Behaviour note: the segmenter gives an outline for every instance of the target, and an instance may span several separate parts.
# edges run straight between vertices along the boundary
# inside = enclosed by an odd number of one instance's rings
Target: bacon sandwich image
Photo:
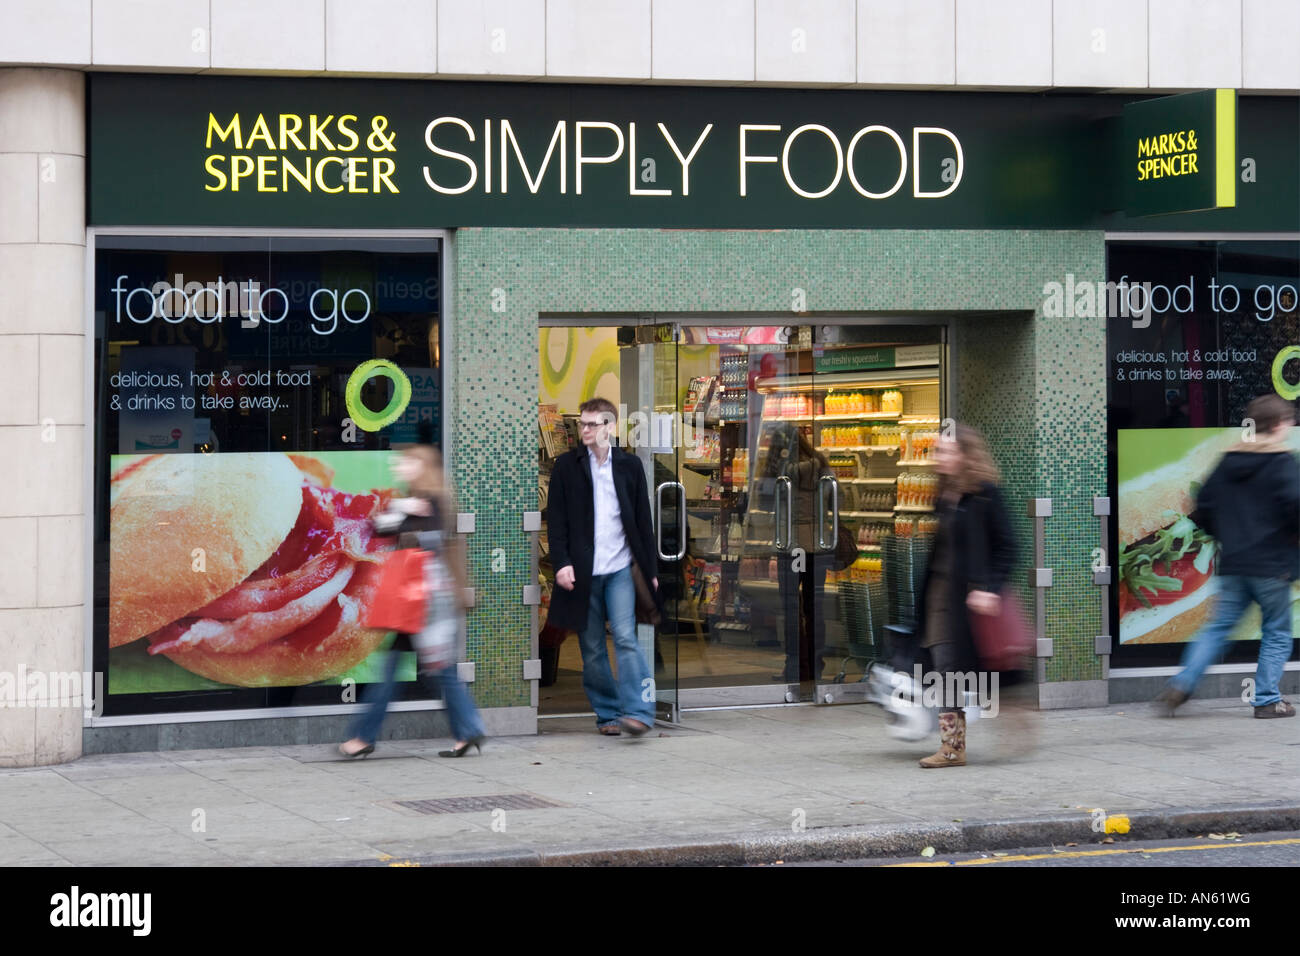
[[[352,495],[330,488],[334,471],[310,456],[276,453],[233,453],[209,455],[151,455],[124,461],[111,477],[110,533],[111,537],[109,635],[111,648],[146,639],[149,654],[161,654],[191,672],[220,683],[249,687],[302,685],[335,677],[361,662],[379,646],[385,633],[361,626],[362,610],[373,597],[382,557],[369,520],[391,492]]]
[[[1120,643],[1159,643],[1188,641],[1207,620],[1212,606],[1206,599],[1213,591],[1212,580],[1217,543],[1195,520],[1195,499],[1200,487],[1237,436],[1234,429],[1227,429],[1196,446],[1180,459],[1125,481],[1118,487],[1118,531],[1120,547],[1119,626]]]

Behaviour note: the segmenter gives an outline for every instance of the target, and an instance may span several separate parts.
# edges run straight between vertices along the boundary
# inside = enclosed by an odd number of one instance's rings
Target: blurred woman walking
[[[933,671],[942,674],[945,691],[964,686],[982,665],[972,631],[971,614],[996,615],[1001,611],[1002,591],[1016,559],[1016,546],[998,485],[1000,475],[981,434],[973,428],[959,425],[937,444],[935,469],[940,477],[937,505],[938,530],[918,604],[918,628],[921,647],[929,652]],[[922,768],[963,766],[966,762],[966,717],[963,700],[945,699],[939,715],[940,750],[919,762]]]
[[[439,452],[432,445],[413,445],[403,450],[393,463],[394,476],[407,487],[410,496],[392,501],[387,511],[373,519],[377,534],[398,536],[397,548],[421,548],[426,554],[427,625],[419,634],[398,635],[398,642],[388,654],[383,680],[369,707],[353,722],[352,737],[338,748],[345,757],[352,758],[372,753],[395,688],[399,644],[408,640],[418,657],[419,680],[440,689],[455,741],[453,749],[438,752],[441,757],[460,758],[472,747],[479,751],[487,733],[473,700],[458,676],[456,666],[457,640],[464,617],[467,576],[463,541],[455,531],[456,507]]]

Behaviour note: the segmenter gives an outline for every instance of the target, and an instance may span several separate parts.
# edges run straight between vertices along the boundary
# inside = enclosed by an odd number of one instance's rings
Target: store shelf
[[[882,452],[897,452],[900,446],[896,445],[847,445],[835,446],[821,445],[817,446],[818,450],[828,452],[865,452],[870,453],[879,451]]]
[[[900,418],[900,413],[874,412],[866,413],[842,414],[824,414],[814,416],[814,420],[821,422],[841,422],[875,420],[896,420]]]
[[[910,506],[896,505],[894,510],[898,512],[921,513],[930,513],[935,510],[933,506]]]
[[[895,515],[893,511],[843,511],[839,512],[841,517],[886,518],[891,518]]]
[[[796,423],[809,423],[815,420],[813,416],[800,416],[788,417],[768,416],[763,419],[763,425],[775,424]]]
[[[936,462],[932,460],[906,460],[900,458],[897,464],[901,467],[934,467]]]
[[[898,479],[892,477],[890,478],[866,478],[840,479],[840,483],[845,484],[876,485],[894,485]]]
[[[685,459],[680,463],[685,467],[695,470],[705,470],[709,471],[716,470],[721,466],[721,461],[694,460]]]

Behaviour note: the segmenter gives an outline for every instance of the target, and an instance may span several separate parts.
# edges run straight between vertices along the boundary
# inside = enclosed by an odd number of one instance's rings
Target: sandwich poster
[[[373,536],[368,518],[394,494],[388,468],[389,452],[349,452],[114,455],[111,460],[108,690],[110,695],[334,684],[349,678],[360,684],[380,680],[375,652],[389,644],[392,635],[363,627],[365,606],[373,599],[385,542]],[[414,659],[403,661],[398,680],[414,680]]]
[[[1216,590],[1217,543],[1194,521],[1196,492],[1226,451],[1241,439],[1241,428],[1120,429],[1117,433],[1117,495],[1119,644],[1176,644],[1190,641],[1211,618]],[[1253,605],[1229,637],[1234,640],[1258,640],[1261,631],[1259,608]],[[1293,628],[1300,633],[1300,585],[1293,591]],[[1290,442],[1300,452],[1300,430],[1293,430]]]

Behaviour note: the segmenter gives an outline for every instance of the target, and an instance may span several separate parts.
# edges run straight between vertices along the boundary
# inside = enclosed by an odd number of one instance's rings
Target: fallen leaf
[[[954,818],[952,822],[963,822],[961,818]]]
[[[936,852],[934,847],[928,846],[921,851],[920,855],[926,858],[930,858],[934,857]]]
[[[773,865],[783,865],[784,861],[782,860],[776,860],[778,861],[774,861]]]
[[[1108,836],[1099,842],[1106,844],[1111,844],[1115,843],[1114,837]]]
[[[1225,834],[1214,833],[1210,833],[1206,835],[1209,839],[1216,840],[1222,840],[1226,839]]]
[[[1230,839],[1240,839],[1242,835],[1237,832],[1229,832],[1224,834],[1225,838]]]
[[[1128,817],[1123,815],[1113,815],[1107,817],[1105,823],[1105,831],[1107,834],[1114,833],[1125,834],[1129,833],[1131,827],[1131,823]]]
[[[1006,851],[994,851],[992,855],[995,857],[1005,857],[1009,855]]]
[[[1068,847],[1074,847],[1078,846],[1078,842],[1069,842],[1065,845]]]

